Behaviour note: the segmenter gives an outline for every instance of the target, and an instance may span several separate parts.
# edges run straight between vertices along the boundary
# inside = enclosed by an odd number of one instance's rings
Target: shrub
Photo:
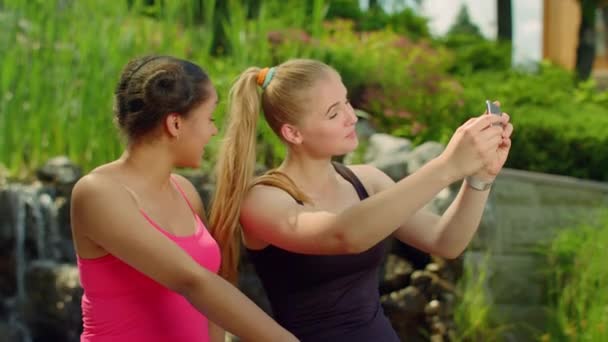
[[[605,332],[608,327],[608,294],[605,290],[608,286],[608,270],[605,266],[605,261],[608,257],[608,215],[604,215],[597,225],[583,225],[560,233],[550,245],[547,252],[551,282],[550,301],[550,307],[552,314],[552,323],[549,330],[543,337],[547,340],[582,341],[605,341]]]
[[[602,181],[608,181],[608,113],[605,108],[606,93],[596,91],[594,86],[587,84],[576,85],[571,74],[562,69],[544,63],[538,73],[521,72],[516,70],[504,72],[489,71],[477,73],[459,78],[464,88],[464,110],[459,121],[463,121],[469,114],[483,111],[484,99],[497,99],[501,101],[503,110],[509,114],[516,129],[514,134],[512,150],[506,166],[513,168],[571,176]]]

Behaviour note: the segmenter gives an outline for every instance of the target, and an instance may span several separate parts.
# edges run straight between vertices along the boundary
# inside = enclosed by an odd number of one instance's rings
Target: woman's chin
[[[354,138],[350,139],[348,146],[348,150],[347,153],[348,153],[352,152],[356,150],[359,144],[358,138],[355,136]]]
[[[353,152],[357,149],[358,145],[358,141],[354,141],[356,142],[350,144],[347,146],[346,146],[336,153],[334,154],[337,156],[341,156],[346,155]]]
[[[187,168],[196,169],[200,167],[201,163],[200,159],[196,161],[185,161],[177,164],[176,167],[179,168]]]

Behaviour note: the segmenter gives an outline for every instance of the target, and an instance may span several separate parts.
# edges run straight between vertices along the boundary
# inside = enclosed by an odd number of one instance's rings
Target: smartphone
[[[502,115],[502,112],[500,106],[496,105],[496,104],[489,100],[486,100],[486,107],[487,113],[500,116]],[[496,126],[500,126],[500,124],[493,124]]]

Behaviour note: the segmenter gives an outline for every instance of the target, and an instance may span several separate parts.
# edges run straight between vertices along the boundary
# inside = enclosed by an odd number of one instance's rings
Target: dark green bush
[[[335,19],[339,18],[344,19],[349,19],[357,21],[364,15],[360,7],[358,0],[332,0],[328,2],[328,9],[326,19]]]
[[[511,66],[511,44],[507,42],[498,42],[474,35],[466,34],[451,34],[436,41],[437,44],[448,48],[451,52],[453,57],[452,65],[448,71],[453,74],[466,75],[475,72],[486,70],[509,70]]]
[[[428,25],[428,19],[419,15],[412,9],[408,7],[396,12],[387,13],[382,7],[375,7],[368,10],[361,10],[359,4],[359,0],[332,0],[328,2],[327,19],[347,19],[352,20],[355,24],[355,29],[360,32],[365,32],[383,30],[389,29],[399,34],[404,35],[412,39],[417,40],[423,38],[430,38],[430,31]]]
[[[464,121],[469,115],[483,111],[484,101],[488,99],[501,101],[503,110],[511,115],[511,120],[515,127],[512,150],[507,165],[509,167],[534,171],[558,174],[608,182],[608,111],[605,106],[606,94],[592,88],[587,84],[576,85],[571,74],[563,69],[548,65],[541,65],[538,73],[519,72],[515,70],[499,72],[480,72],[459,79],[464,88],[464,110],[459,121]]]

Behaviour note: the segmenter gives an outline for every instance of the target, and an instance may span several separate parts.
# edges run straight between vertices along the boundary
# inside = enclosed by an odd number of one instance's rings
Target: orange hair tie
[[[262,69],[261,69],[258,74],[256,80],[258,85],[261,87],[263,86],[266,76],[269,70],[269,68],[267,67]]]

